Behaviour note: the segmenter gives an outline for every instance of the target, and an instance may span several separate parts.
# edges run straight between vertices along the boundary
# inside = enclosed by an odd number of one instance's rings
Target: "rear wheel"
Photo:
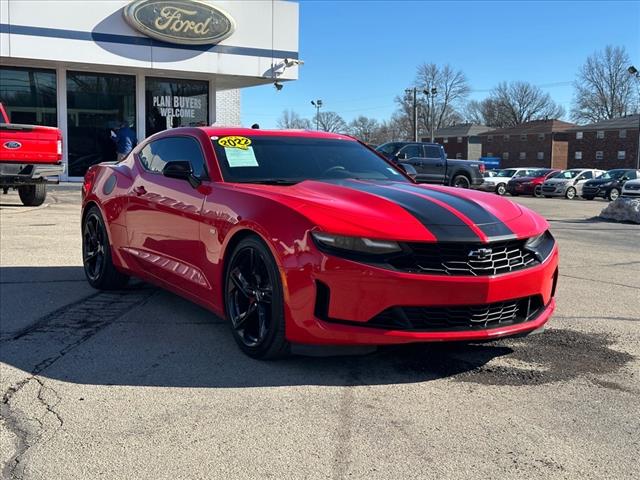
[[[227,316],[230,321],[234,338],[242,351],[253,358],[264,359],[273,359],[285,356],[290,352],[290,346],[285,337],[284,303],[279,270],[270,251],[259,238],[252,236],[241,241],[231,255],[225,273],[225,307]]]
[[[501,183],[496,186],[496,190],[495,191],[497,194],[502,196],[506,194],[506,184],[502,183]]]
[[[540,185],[536,185],[534,189],[534,196],[538,198],[540,198],[543,196],[542,192],[542,188]]]
[[[466,188],[466,189],[470,188],[471,184],[470,180],[469,179],[466,175],[461,174],[459,175],[454,176],[451,182],[451,186],[459,188]]]
[[[106,228],[101,214],[98,208],[94,206],[89,209],[83,221],[82,232],[83,239],[82,250],[85,275],[90,285],[96,289],[105,290],[111,290],[123,288],[127,284],[129,277],[117,270],[112,261],[110,244]]]
[[[575,198],[576,196],[576,190],[574,187],[570,187],[566,190],[565,195],[566,198],[571,200]]]
[[[620,191],[616,188],[612,188],[609,192],[607,196],[607,198],[611,201],[613,201],[617,199],[620,195]]]
[[[38,206],[43,204],[46,198],[46,184],[42,183],[30,185],[25,185],[18,187],[19,196],[24,206]]]

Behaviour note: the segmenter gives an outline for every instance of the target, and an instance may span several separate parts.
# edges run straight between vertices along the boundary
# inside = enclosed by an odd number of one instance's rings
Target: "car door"
[[[151,276],[178,289],[191,293],[206,291],[208,286],[200,267],[205,256],[199,230],[200,217],[205,195],[187,180],[167,177],[162,172],[167,164],[177,161],[189,161],[194,177],[201,181],[208,177],[201,145],[196,138],[189,136],[167,136],[152,141],[139,151],[134,160],[134,179],[128,198],[126,216],[128,244],[125,248],[129,257],[136,261],[142,270]]]
[[[573,185],[578,195],[581,195],[584,184],[589,180],[594,178],[593,171],[588,170],[590,171],[585,171],[578,175],[575,180]]]
[[[423,145],[424,153],[424,157],[422,160],[422,165],[424,180],[430,183],[444,184],[446,179],[446,161],[443,157],[443,153],[441,148],[435,145]]]
[[[415,169],[417,173],[416,177],[416,181],[425,181],[426,176],[424,172],[424,160],[425,160],[421,144],[408,144],[401,148],[396,155],[399,163],[407,163],[412,165]]]

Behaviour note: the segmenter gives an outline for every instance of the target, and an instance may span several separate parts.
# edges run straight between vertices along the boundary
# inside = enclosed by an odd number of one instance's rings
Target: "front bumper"
[[[541,191],[544,196],[565,196],[568,186],[567,184],[560,184],[544,185],[543,183]]]
[[[542,327],[549,319],[555,308],[554,293],[557,280],[558,252],[556,244],[550,257],[543,263],[534,267],[500,275],[471,277],[415,274],[383,269],[331,256],[322,255],[320,266],[312,272],[290,271],[284,280],[288,283],[287,306],[287,337],[291,342],[317,344],[337,344],[376,345],[418,342],[486,340],[501,337],[526,334]],[[367,322],[392,307],[450,307],[493,304],[497,302],[504,302],[531,296],[539,296],[543,305],[535,315],[525,321],[488,328],[424,330],[420,331],[373,327]],[[328,290],[325,313],[318,310],[320,289],[318,281]]]
[[[487,192],[495,192],[497,185],[497,184],[492,183],[488,183],[483,181],[483,182],[478,185],[475,186],[476,189]]]
[[[507,189],[508,193],[512,194],[514,193],[522,195],[534,195],[535,186],[534,184],[514,183],[507,183]]]
[[[630,198],[640,198],[640,190],[634,190],[626,189],[628,190],[623,190],[622,195],[623,197]]]

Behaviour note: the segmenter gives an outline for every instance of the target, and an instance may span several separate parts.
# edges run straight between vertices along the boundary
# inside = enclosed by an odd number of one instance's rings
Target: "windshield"
[[[549,172],[550,171],[546,169],[542,169],[540,170],[535,170],[531,172],[530,171],[530,176],[536,178],[542,177],[548,174]]]
[[[615,170],[611,170],[604,173],[599,179],[605,180],[608,179],[618,179],[622,177],[626,172],[626,170],[623,170],[617,169]]]
[[[579,175],[581,171],[579,170],[565,170],[556,175],[555,178],[562,179],[570,179],[574,178]]]
[[[505,169],[507,170],[502,170],[498,172],[495,176],[498,177],[513,177],[516,171],[517,170],[511,169]]]
[[[357,142],[349,140],[316,138],[289,136],[257,136],[251,137],[229,136],[211,137],[214,148],[224,179],[229,182],[291,184],[310,179],[316,180],[352,178],[371,180],[394,181],[409,181],[401,173],[374,153]]]

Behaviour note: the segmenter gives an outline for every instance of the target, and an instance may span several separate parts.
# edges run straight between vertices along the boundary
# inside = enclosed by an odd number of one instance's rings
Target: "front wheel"
[[[539,185],[534,188],[534,196],[538,198],[544,197],[543,196],[542,191],[542,187]]]
[[[570,200],[574,199],[576,196],[576,190],[574,187],[569,187],[566,191],[565,193],[565,197]]]
[[[225,308],[227,317],[230,321],[234,338],[242,351],[253,358],[264,359],[273,359],[285,356],[290,352],[290,346],[285,336],[284,302],[279,270],[270,251],[258,237],[250,236],[241,241],[230,256],[225,272]]]
[[[610,190],[607,196],[608,200],[613,201],[617,199],[620,195],[620,191],[616,188],[614,188]]]
[[[451,186],[459,188],[463,188],[467,189],[471,187],[471,183],[468,177],[464,175],[461,174],[459,175],[454,176],[451,182]]]
[[[46,183],[38,183],[31,185],[25,185],[18,187],[18,193],[23,205],[28,206],[39,206],[43,204],[46,198]]]
[[[127,284],[129,277],[117,270],[113,263],[111,253],[111,248],[106,228],[100,210],[94,206],[89,209],[84,218],[82,228],[82,250],[84,270],[87,280],[92,287],[101,290],[114,290],[122,288]]]
[[[501,183],[499,184],[498,184],[495,191],[496,193],[497,194],[501,196],[505,195],[507,190],[506,189],[506,184],[502,183]]]

